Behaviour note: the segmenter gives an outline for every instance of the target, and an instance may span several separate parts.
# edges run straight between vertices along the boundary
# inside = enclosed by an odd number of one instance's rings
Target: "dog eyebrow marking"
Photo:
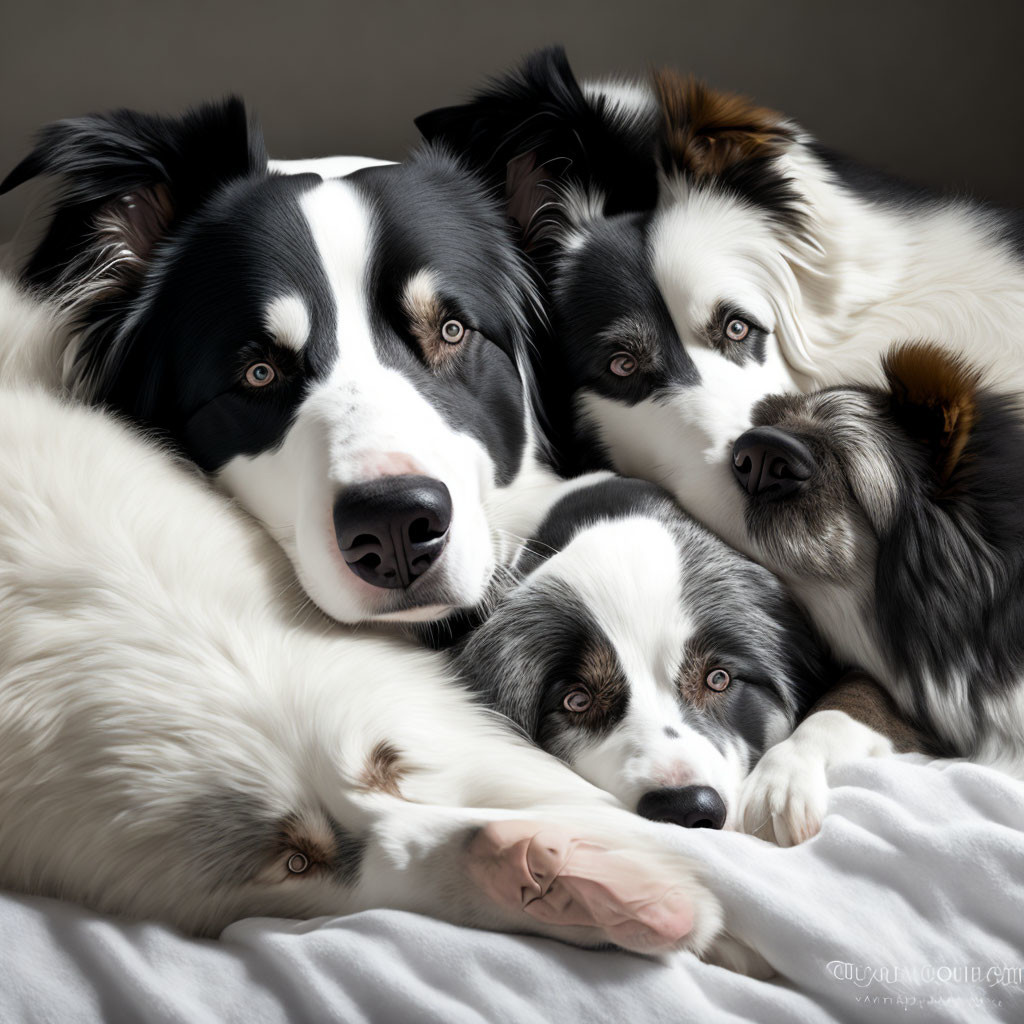
[[[413,332],[422,340],[430,339],[439,329],[441,325],[440,321],[443,311],[438,295],[438,285],[437,278],[433,271],[425,268],[418,271],[408,279],[403,290],[402,305],[409,319]]]
[[[366,789],[386,793],[401,798],[400,783],[408,772],[408,768],[401,764],[401,753],[396,747],[386,741],[381,741],[375,745],[368,755],[366,764],[360,779],[361,785]]]
[[[441,336],[442,326],[449,313],[438,293],[438,280],[433,271],[423,268],[409,278],[403,291],[402,305],[408,319],[411,332],[419,343],[425,359],[431,368],[438,370],[446,366],[458,351],[458,346],[446,343]]]
[[[264,323],[268,332],[277,344],[297,352],[302,350],[309,338],[310,330],[310,319],[305,304],[297,295],[280,295],[268,305],[264,318]]]

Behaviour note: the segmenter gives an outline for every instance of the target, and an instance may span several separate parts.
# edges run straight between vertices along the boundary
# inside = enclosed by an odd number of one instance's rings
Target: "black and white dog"
[[[24,280],[75,325],[60,356],[64,382],[76,396],[118,411],[169,440],[259,519],[288,552],[306,592],[331,616],[346,623],[369,619],[432,620],[480,601],[497,569],[538,521],[556,479],[540,457],[528,386],[527,321],[534,299],[530,278],[483,186],[442,149],[426,148],[404,164],[365,166],[341,179],[328,176],[352,167],[346,160],[294,165],[286,175],[269,168],[259,131],[234,99],[172,120],[125,111],[61,122],[42,130],[36,149],[0,186],[2,192],[43,173],[60,176],[53,220],[25,266]]]
[[[897,346],[884,358],[884,386],[837,387],[810,394],[771,396],[753,408],[754,427],[739,438],[722,467],[736,478],[730,527],[743,547],[782,575],[836,653],[883,683],[906,715],[925,726],[940,751],[977,760],[1024,779],[1024,476],[1021,472],[1024,418],[1019,397],[992,386],[981,373],[939,346],[920,343]],[[767,758],[749,809],[751,820],[769,813],[819,821],[824,798],[817,784],[822,765],[875,752],[872,733],[833,719],[815,722],[815,716]],[[766,451],[790,465],[784,486],[759,487]]]
[[[926,337],[964,356],[1010,391],[1024,392],[1024,347],[1017,326],[1024,316],[1024,217],[961,198],[947,199],[901,183],[835,155],[782,115],[666,71],[636,86],[578,83],[561,50],[542,51],[468,103],[423,115],[417,122],[425,136],[464,152],[493,184],[505,189],[507,208],[545,279],[552,323],[542,382],[553,419],[576,413],[565,437],[589,434],[591,459],[596,446],[620,472],[661,482],[694,514],[716,528],[719,509],[731,499],[733,480],[716,466],[751,422],[752,410],[763,397],[853,381],[878,382],[881,356],[892,341]]]
[[[838,514],[799,524],[799,543],[779,525],[809,502],[773,505],[772,551],[755,542],[735,478],[740,472],[748,493],[780,497],[805,487],[812,463],[770,432],[748,433],[762,418],[770,396],[813,392],[825,384],[881,381],[881,354],[894,338],[936,337],[944,350],[965,356],[994,385],[1013,395],[1024,390],[1024,350],[1015,326],[1024,310],[1021,215],[928,194],[837,157],[780,115],[667,72],[657,75],[651,89],[577,84],[561,51],[545,51],[466,105],[426,114],[419,122],[426,136],[468,149],[483,172],[506,188],[506,201],[545,280],[551,326],[541,375],[553,421],[564,419],[561,439],[572,467],[604,465],[661,483],[691,512],[726,540],[784,574],[796,555],[848,568],[853,549],[865,560],[857,590],[799,586],[798,595],[844,661],[867,668],[899,691],[871,636],[856,633],[875,596],[874,559],[857,546],[848,520]],[[958,749],[982,757],[979,734],[966,744],[967,691],[957,686],[920,689],[932,697],[900,701],[904,712],[922,720]],[[888,749],[859,724],[831,714],[817,720],[820,750]],[[784,830],[795,837],[812,833],[825,793],[816,769],[813,793]],[[761,770],[772,793],[797,772],[792,749],[771,754]],[[861,451],[865,481],[878,471],[877,489],[888,494],[893,466],[866,446]],[[617,146],[630,155],[611,170],[585,154],[614,152]],[[922,704],[945,700],[944,727]],[[984,603],[955,605],[972,621]],[[941,616],[928,627],[954,635]],[[756,819],[769,801],[753,797]]]
[[[472,686],[537,744],[643,816],[688,827],[738,828],[741,786],[764,750],[787,737],[832,676],[812,632],[773,574],[732,550],[682,513],[664,490],[640,481],[609,477],[580,487],[556,502],[513,568],[516,582],[460,649],[455,665]]]
[[[462,924],[547,935],[587,946],[614,943],[636,951],[709,950],[722,914],[690,860],[672,851],[671,830],[643,821],[478,706],[438,655],[399,639],[348,630],[310,608],[283,553],[258,524],[209,487],[196,472],[109,415],[30,389],[0,389],[0,887],[77,901],[108,913],[168,921],[192,933],[214,935],[231,922],[250,915],[315,916],[386,907],[417,911]],[[0,341],[36,328],[43,345],[54,321],[0,282]]]
[[[438,655],[397,640],[347,632],[304,608],[264,530],[106,412],[68,406],[37,392],[5,392],[0,407],[0,599],[6,642],[1,653],[0,885],[76,899],[107,911],[165,919],[206,934],[247,913],[304,916],[377,906],[406,907],[456,921],[646,951],[711,948],[722,916],[694,866],[671,849],[665,829],[643,821],[476,706]],[[523,357],[530,286],[498,215],[476,181],[445,154],[430,150],[402,166],[366,167],[343,180],[271,173],[240,104],[230,103],[172,121],[125,113],[56,125],[7,185],[46,170],[63,173],[63,191],[48,233],[28,265],[26,278],[55,304],[43,308],[0,281],[1,382],[47,384],[58,362],[72,391],[133,418],[213,474],[282,542],[307,592],[335,618],[427,618],[479,600],[502,561],[543,516],[560,483],[538,460]],[[730,964],[751,964],[733,949]]]

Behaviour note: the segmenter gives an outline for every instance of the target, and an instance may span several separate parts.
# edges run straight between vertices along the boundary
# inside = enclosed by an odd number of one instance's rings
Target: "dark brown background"
[[[839,148],[926,183],[964,189],[1007,203],[1024,203],[1023,71],[1024,4],[1010,0],[898,0],[835,4],[819,0],[633,0],[509,0],[501,4],[447,0],[364,0],[238,0],[231,2],[108,0],[0,0],[0,167],[4,172],[23,154],[32,131],[45,121],[118,105],[172,112],[198,100],[236,90],[261,114],[273,156],[307,156],[344,152],[398,158],[416,137],[410,121],[417,112],[462,98],[486,74],[497,72],[537,45],[562,41],[581,75],[642,73],[653,64],[671,64],[778,107]],[[19,219],[23,200],[16,195],[0,199],[0,239],[7,236]]]

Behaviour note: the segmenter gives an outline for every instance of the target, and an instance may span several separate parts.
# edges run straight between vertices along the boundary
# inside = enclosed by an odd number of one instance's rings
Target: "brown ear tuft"
[[[667,166],[700,177],[721,174],[736,164],[755,158],[778,156],[793,138],[793,133],[784,123],[782,115],[772,110],[758,106],[743,96],[713,90],[692,76],[683,76],[672,70],[661,70],[654,73],[654,84],[662,115],[662,136],[663,159]]]
[[[947,482],[959,462],[976,421],[977,413],[976,399],[981,376],[961,358],[932,343],[918,341],[894,346],[883,359],[883,370],[891,392],[894,411],[915,439],[927,444],[933,451],[940,481]]]

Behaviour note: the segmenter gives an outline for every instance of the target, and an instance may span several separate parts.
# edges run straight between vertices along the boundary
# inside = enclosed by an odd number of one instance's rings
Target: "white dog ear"
[[[981,376],[959,357],[934,344],[917,342],[897,345],[887,353],[882,366],[890,391],[892,412],[914,440],[927,447],[940,482],[947,483],[959,465],[977,419],[977,396]]]

